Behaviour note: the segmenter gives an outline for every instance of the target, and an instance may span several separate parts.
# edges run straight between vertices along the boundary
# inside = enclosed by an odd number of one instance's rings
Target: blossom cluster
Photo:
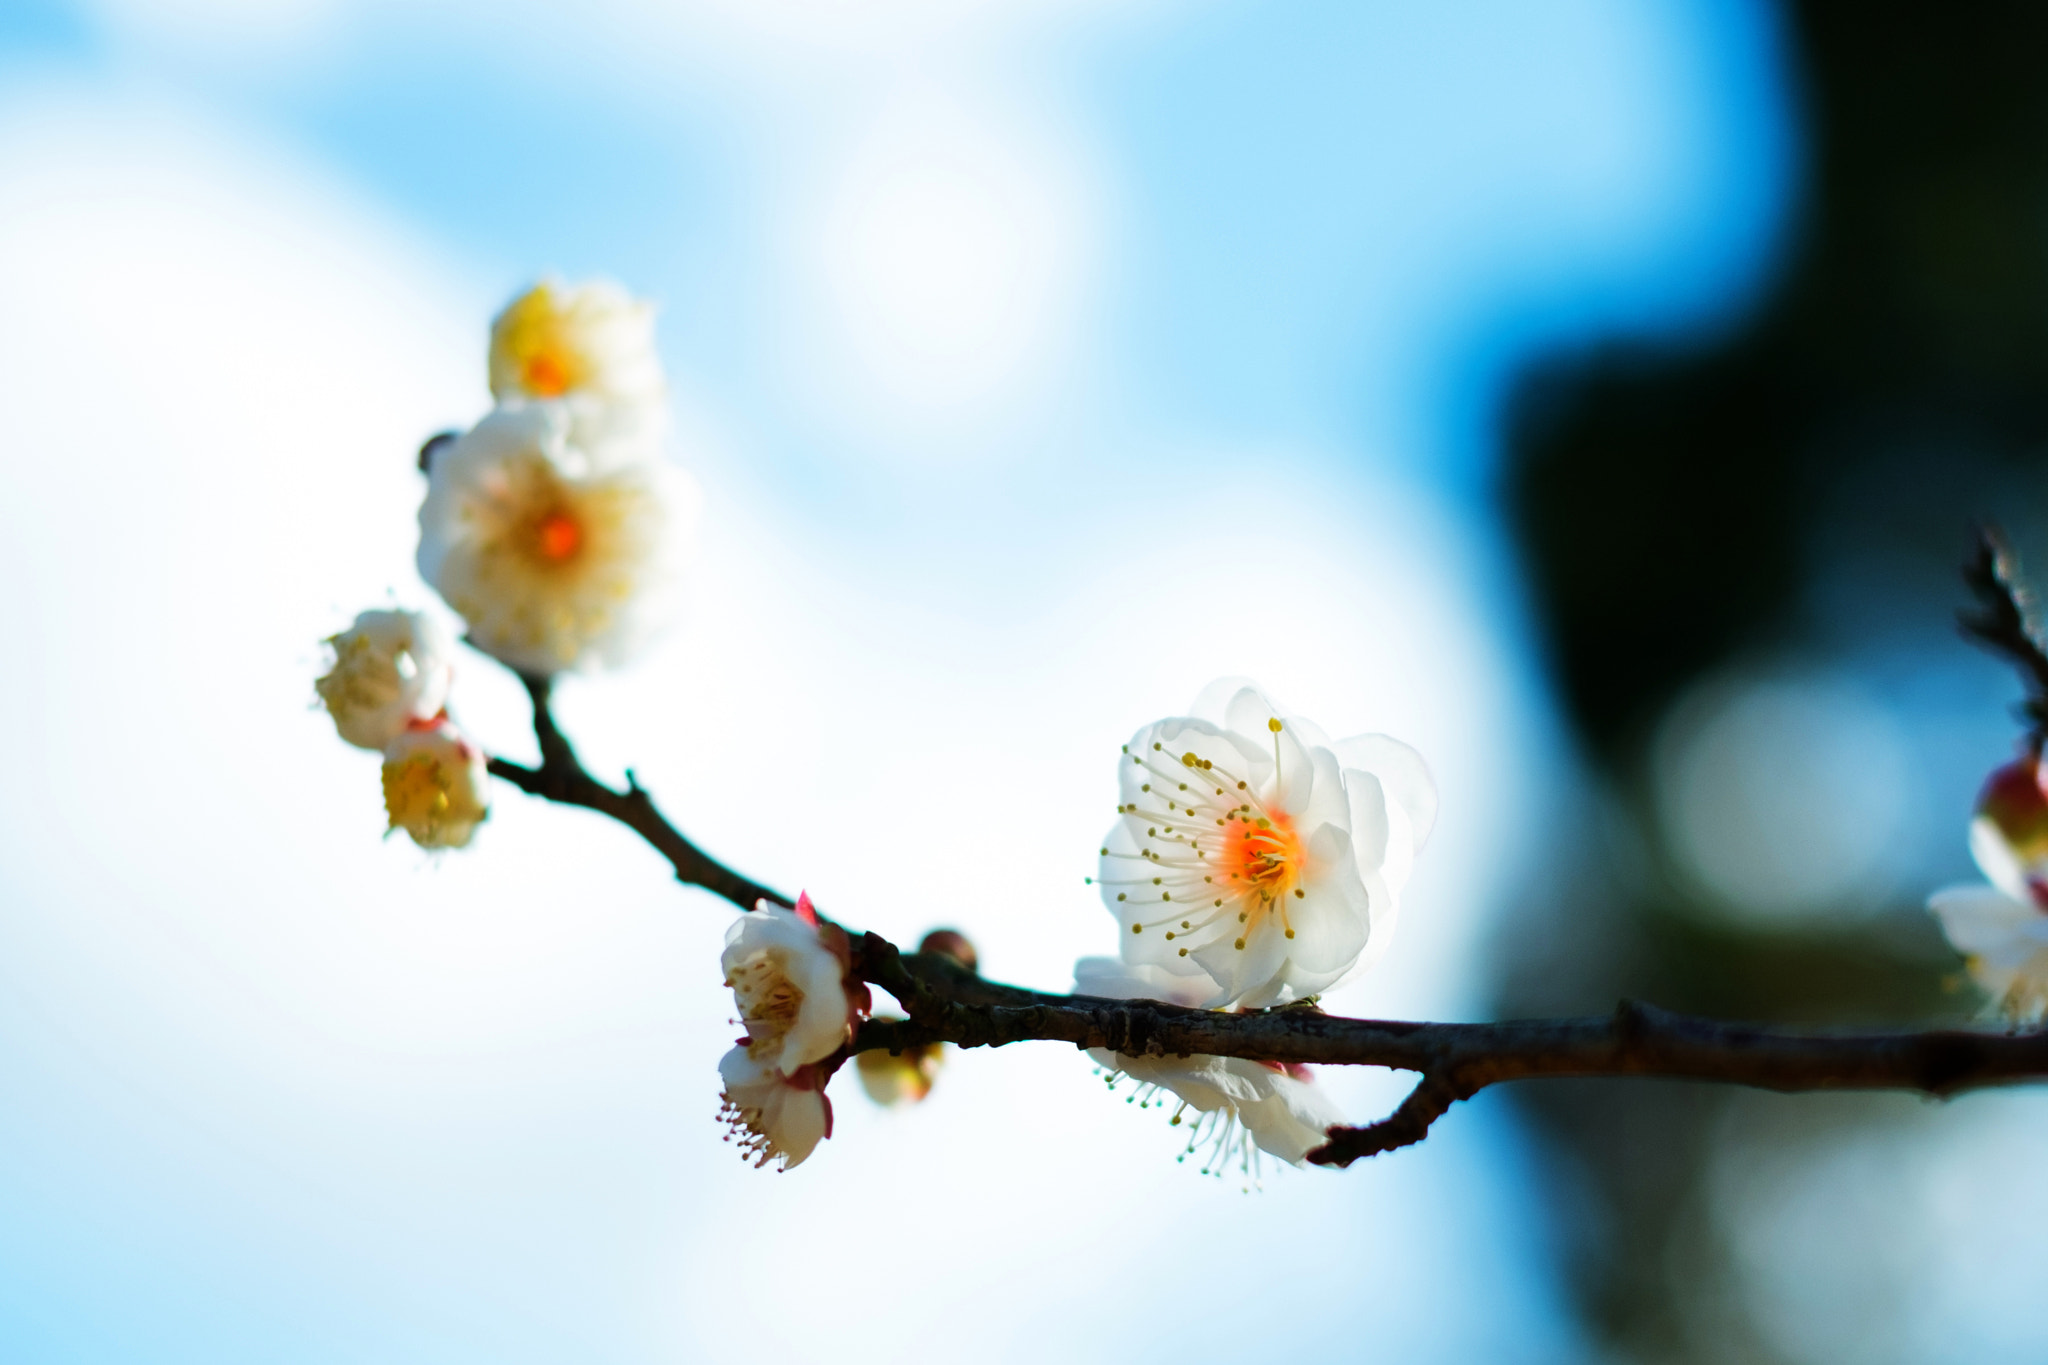
[[[448,629],[429,614],[401,610],[372,610],[361,613],[350,628],[328,639],[334,664],[315,686],[340,735],[348,744],[382,753],[384,801],[391,831],[403,829],[422,847],[433,849],[465,847],[488,812],[487,776],[483,752],[455,727],[445,710],[453,675],[454,640]]]
[[[850,944],[843,929],[821,920],[806,893],[791,910],[764,900],[730,926],[721,960],[726,983],[733,991],[746,1033],[719,1063],[724,1088],[722,1110],[729,1133],[758,1167],[774,1160],[783,1171],[801,1163],[832,1130],[832,1108],[824,1092],[833,1061],[870,1009],[868,989],[853,972]]]
[[[1436,817],[1436,790],[1413,749],[1379,734],[1334,741],[1239,679],[1211,685],[1188,713],[1141,727],[1118,758],[1118,818],[1099,848],[1096,883],[1118,927],[1119,956],[1082,958],[1074,972],[1079,993],[1219,1010],[1257,1010],[1307,1001],[1369,967],[1387,948],[1403,886]],[[486,369],[494,407],[468,430],[434,439],[420,454],[428,485],[419,513],[418,572],[460,619],[463,641],[536,684],[562,671],[629,662],[671,616],[698,494],[663,457],[667,388],[654,348],[652,309],[611,284],[542,282],[510,302],[492,323]],[[871,1004],[845,930],[821,918],[806,895],[789,908],[764,900],[732,924],[720,962],[746,1032],[719,1063],[726,1134],[758,1165],[798,1166],[833,1129],[827,1082],[846,1060]],[[464,847],[489,812],[488,760],[450,717],[456,633],[430,613],[393,609],[367,611],[329,641],[334,660],[316,690],[345,742],[381,753],[388,824],[429,849]],[[1341,1118],[1306,1068],[1223,1057],[1136,1057],[1097,1050],[1094,1060],[1146,1107],[1168,1099],[1205,1171],[1253,1170],[1263,1154],[1298,1165]],[[922,1099],[931,1090],[943,1046],[860,1054],[861,1084],[880,1102]],[[960,935],[940,930],[921,949],[974,971],[973,950]]]
[[[662,458],[666,386],[655,350],[652,307],[605,281],[572,286],[546,280],[510,302],[492,324],[486,369],[495,407],[469,430],[430,442],[421,456],[429,487],[419,513],[418,572],[463,620],[466,642],[528,676],[630,661],[669,618],[696,499],[695,487]],[[334,662],[315,688],[345,742],[383,754],[383,786],[390,831],[403,829],[423,848],[466,847],[489,810],[486,756],[447,715],[455,637],[435,618],[423,612],[373,609],[329,640]]]
[[[654,349],[652,307],[603,282],[571,288],[546,281],[511,303],[493,324],[489,363],[491,390],[499,406],[472,428],[430,452],[417,558],[420,574],[465,621],[469,643],[527,675],[630,662],[669,619],[697,498],[695,486],[661,457],[665,385]]]

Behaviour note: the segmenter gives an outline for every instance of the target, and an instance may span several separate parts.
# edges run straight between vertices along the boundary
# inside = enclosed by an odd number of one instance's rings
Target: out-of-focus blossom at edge
[[[2048,876],[2048,793],[2043,793],[2040,761],[2030,755],[1999,768],[1987,781],[1970,827],[1970,849],[1989,884],[1954,886],[1936,893],[1928,904],[1951,944],[1964,958],[1970,974],[2004,1013],[2023,1022],[2038,1022],[2048,1010]]]

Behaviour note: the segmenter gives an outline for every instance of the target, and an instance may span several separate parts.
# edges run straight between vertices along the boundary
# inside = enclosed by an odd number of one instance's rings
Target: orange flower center
[[[1219,859],[1222,883],[1237,894],[1255,896],[1260,902],[1271,903],[1293,890],[1300,879],[1306,853],[1289,816],[1282,811],[1267,815],[1240,813],[1229,819]]]
[[[565,512],[557,510],[544,515],[535,525],[534,544],[539,555],[547,561],[559,563],[575,555],[583,541],[583,530],[579,523]]]
[[[566,392],[572,385],[571,366],[552,350],[543,350],[525,358],[523,365],[523,379],[525,390],[540,398],[555,398]]]

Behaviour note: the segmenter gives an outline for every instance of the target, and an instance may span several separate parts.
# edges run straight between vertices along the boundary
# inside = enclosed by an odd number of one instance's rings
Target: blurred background
[[[640,667],[564,684],[560,714],[596,769],[634,767],[684,829],[737,867],[901,940],[957,924],[995,977],[1052,989],[1115,939],[1086,877],[1111,814],[1116,746],[1223,674],[1246,673],[1334,734],[1385,729],[1431,756],[1445,803],[1389,956],[1331,1009],[1429,1019],[1607,1011],[1622,994],[1724,1016],[1823,1022],[1963,1021],[1980,1008],[1920,907],[1935,886],[1972,877],[1962,835],[1976,783],[2013,750],[2015,684],[1953,633],[1970,519],[1988,515],[2048,551],[2048,18],[2033,7],[1590,0],[1252,4],[1249,0],[590,0],[579,6],[319,0],[17,0],[0,10],[0,530],[10,735],[0,779],[0,1355],[11,1361],[1201,1360],[1256,1352],[1424,1361],[1917,1362],[2048,1358],[2034,1231],[2048,1214],[2043,1095],[1777,1097],[1653,1083],[1542,1084],[1483,1093],[1418,1146],[1339,1173],[1279,1171],[1254,1195],[1174,1164],[1175,1135],[1051,1045],[953,1058],[924,1106],[880,1112],[841,1080],[836,1137],[792,1174],[747,1171],[717,1139],[715,1062],[730,1033],[715,957],[730,914],[611,825],[507,791],[469,851],[433,859],[382,832],[375,758],[343,747],[311,701],[323,639],[368,605],[430,601],[412,569],[420,439],[482,414],[488,318],[537,274],[606,275],[660,301],[682,463],[709,495],[690,618]],[[469,655],[454,705],[488,747],[531,755],[517,683]],[[1361,1122],[1398,1102],[1402,1075],[1323,1074]]]

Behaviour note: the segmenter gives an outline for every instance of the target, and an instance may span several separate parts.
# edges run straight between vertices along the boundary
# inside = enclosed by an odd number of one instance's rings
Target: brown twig
[[[494,756],[488,760],[489,771],[530,794],[559,803],[583,807],[611,817],[636,832],[668,860],[680,881],[707,889],[749,911],[762,899],[786,906],[793,904],[790,898],[741,875],[710,857],[682,834],[662,814],[629,769],[624,792],[603,785],[586,771],[551,713],[551,678],[520,674],[533,704],[533,723],[541,758],[539,767],[529,768]]]
[[[968,1048],[1047,1040],[1138,1057],[1215,1055],[1269,1062],[1375,1066],[1419,1072],[1416,1090],[1386,1119],[1368,1126],[1331,1128],[1328,1142],[1307,1155],[1311,1163],[1336,1166],[1420,1141],[1452,1104],[1498,1082],[1561,1077],[1660,1077],[1724,1083],[1781,1091],[1896,1089],[1945,1098],[1962,1090],[2048,1079],[2048,1032],[2005,1034],[1967,1030],[1879,1033],[1814,1033],[1717,1022],[1625,1002],[1610,1016],[1478,1024],[1430,1024],[1341,1018],[1300,1006],[1244,1013],[1193,1009],[1160,1002],[1046,994],[989,981],[942,953],[904,954],[879,934],[855,934],[857,973],[895,996],[910,1018],[863,1022],[848,1051],[891,1050],[942,1042]],[[528,677],[542,762],[534,769],[493,758],[490,769],[532,795],[605,813],[632,829],[668,858],[679,880],[710,889],[745,910],[765,899],[787,906],[790,900],[717,863],[674,828],[632,778],[622,793],[592,779],[551,717],[549,680]],[[2012,583],[1994,548],[1993,582]],[[2015,613],[2024,599],[2004,591]],[[2048,658],[2040,676],[2048,688]]]

